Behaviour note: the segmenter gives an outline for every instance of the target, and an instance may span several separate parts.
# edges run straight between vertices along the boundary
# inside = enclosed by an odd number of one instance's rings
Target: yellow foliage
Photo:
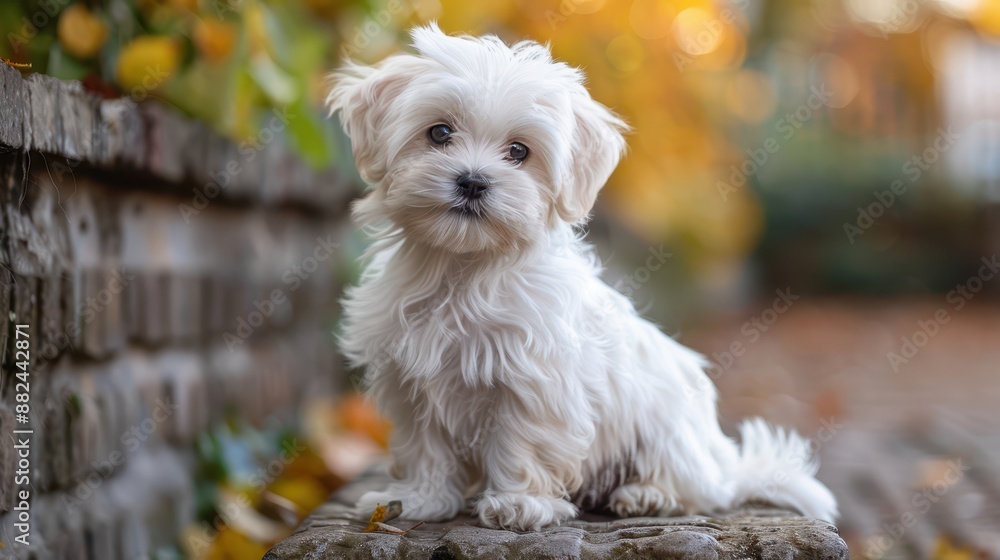
[[[980,2],[979,6],[972,19],[973,23],[979,31],[986,35],[1000,36],[1000,2],[994,0],[990,0]]]
[[[104,22],[94,16],[83,4],[77,3],[66,8],[60,15],[57,30],[57,34],[60,44],[67,53],[79,59],[89,59],[95,56],[107,41],[108,35],[108,30]]]
[[[181,56],[180,47],[173,37],[146,35],[138,37],[123,48],[119,56],[116,77],[119,86],[127,90],[141,89],[147,91],[156,89],[171,76],[176,72]]]
[[[251,558],[262,558],[267,552],[270,547],[266,544],[258,543],[246,536],[230,528],[226,527],[221,530],[209,549],[207,554],[203,556],[204,560],[243,560]]]
[[[938,540],[936,549],[933,558],[936,560],[974,560],[977,556],[976,552],[972,549],[954,545],[947,536],[941,536]]]
[[[249,41],[249,45],[251,54],[257,56],[270,52],[268,33],[266,28],[265,15],[260,5],[255,2],[250,2],[247,6],[244,13],[244,19],[246,31]]]
[[[282,477],[271,484],[268,489],[272,493],[287,499],[296,504],[300,509],[299,514],[310,512],[326,500],[328,493],[324,486],[314,479],[303,477]]]
[[[221,61],[229,57],[233,50],[238,36],[236,27],[231,23],[212,18],[204,18],[198,20],[194,28],[194,41],[200,53],[210,61]]]
[[[387,448],[389,435],[391,431],[391,425],[380,416],[371,402],[361,394],[351,394],[343,399],[339,407],[341,424],[348,430],[357,433],[367,435],[382,446]]]

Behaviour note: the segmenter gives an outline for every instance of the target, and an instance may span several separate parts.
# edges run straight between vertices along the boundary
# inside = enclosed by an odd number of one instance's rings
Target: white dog
[[[355,365],[364,366],[371,396],[395,428],[391,439],[395,481],[386,491],[364,495],[359,508],[401,499],[404,517],[439,521],[456,515],[469,497],[476,496],[474,511],[485,525],[527,531],[571,519],[583,508],[608,507],[619,516],[711,512],[758,498],[830,521],[837,515],[833,494],[813,477],[817,467],[806,440],[757,420],[742,424],[742,448],[721,432],[716,415],[716,391],[703,370],[706,360],[665,335],[637,314],[629,300],[601,281],[596,257],[578,231],[624,151],[624,122],[588,95],[581,71],[553,60],[547,48],[531,41],[508,46],[495,37],[449,37],[433,25],[412,31],[416,54],[395,54],[372,68],[349,64],[334,74],[328,107],[340,116],[362,178],[375,188],[352,208],[355,219],[375,238],[360,285],[347,292],[342,348]]]

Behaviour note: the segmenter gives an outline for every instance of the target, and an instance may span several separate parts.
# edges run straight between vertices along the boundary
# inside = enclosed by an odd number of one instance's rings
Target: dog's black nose
[[[482,197],[489,188],[490,184],[488,180],[481,175],[466,174],[459,177],[456,182],[459,192],[465,197],[469,199],[476,199]]]

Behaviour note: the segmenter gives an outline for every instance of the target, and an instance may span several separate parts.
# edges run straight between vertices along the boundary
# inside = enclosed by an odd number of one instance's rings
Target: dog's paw
[[[676,502],[668,497],[659,489],[651,485],[645,484],[631,483],[620,486],[610,496],[610,508],[620,517],[631,517],[655,515],[665,509],[676,509]]]
[[[522,494],[497,493],[488,489],[476,503],[475,513],[486,527],[523,531],[536,530],[548,525],[559,524],[576,516],[578,512],[574,505],[564,499],[531,496]]]
[[[359,517],[371,516],[378,504],[385,505],[394,500],[400,501],[402,505],[401,518],[425,521],[440,521],[450,519],[456,516],[462,506],[464,501],[461,495],[450,493],[445,489],[434,492],[422,492],[399,485],[393,485],[385,491],[376,491],[368,492],[361,496],[356,505]]]

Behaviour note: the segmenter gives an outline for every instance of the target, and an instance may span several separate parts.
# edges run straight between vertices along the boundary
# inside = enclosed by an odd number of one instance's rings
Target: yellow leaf
[[[74,57],[81,59],[88,59],[94,57],[104,45],[108,37],[108,30],[105,24],[99,19],[93,16],[83,4],[78,3],[70,6],[61,13],[57,27],[57,36],[64,50]]]
[[[388,507],[378,504],[374,511],[364,532],[375,532],[379,528],[377,524],[385,521],[386,514]]]
[[[127,90],[133,90],[140,89],[146,92],[152,91],[161,85],[175,73],[180,62],[181,54],[179,46],[173,38],[162,36],[140,36],[124,47],[119,56],[116,75],[119,86]]]
[[[380,416],[371,401],[359,394],[352,394],[344,398],[340,404],[340,418],[345,428],[350,431],[367,435],[382,446],[387,447],[391,425]]]
[[[206,560],[237,560],[251,558],[262,558],[267,552],[269,548],[268,544],[258,543],[245,535],[230,528],[226,527],[221,530],[205,556]]]
[[[232,52],[237,40],[237,31],[233,24],[213,18],[205,18],[197,21],[194,30],[194,41],[200,53],[210,61],[221,61],[227,59]]]
[[[976,556],[975,551],[970,548],[964,548],[960,546],[955,546],[947,536],[942,535],[938,540],[936,549],[933,558],[936,560],[973,560]]]
[[[308,513],[323,503],[327,495],[326,489],[317,481],[307,478],[298,478],[282,477],[269,486],[269,491],[294,503],[304,513]]]

